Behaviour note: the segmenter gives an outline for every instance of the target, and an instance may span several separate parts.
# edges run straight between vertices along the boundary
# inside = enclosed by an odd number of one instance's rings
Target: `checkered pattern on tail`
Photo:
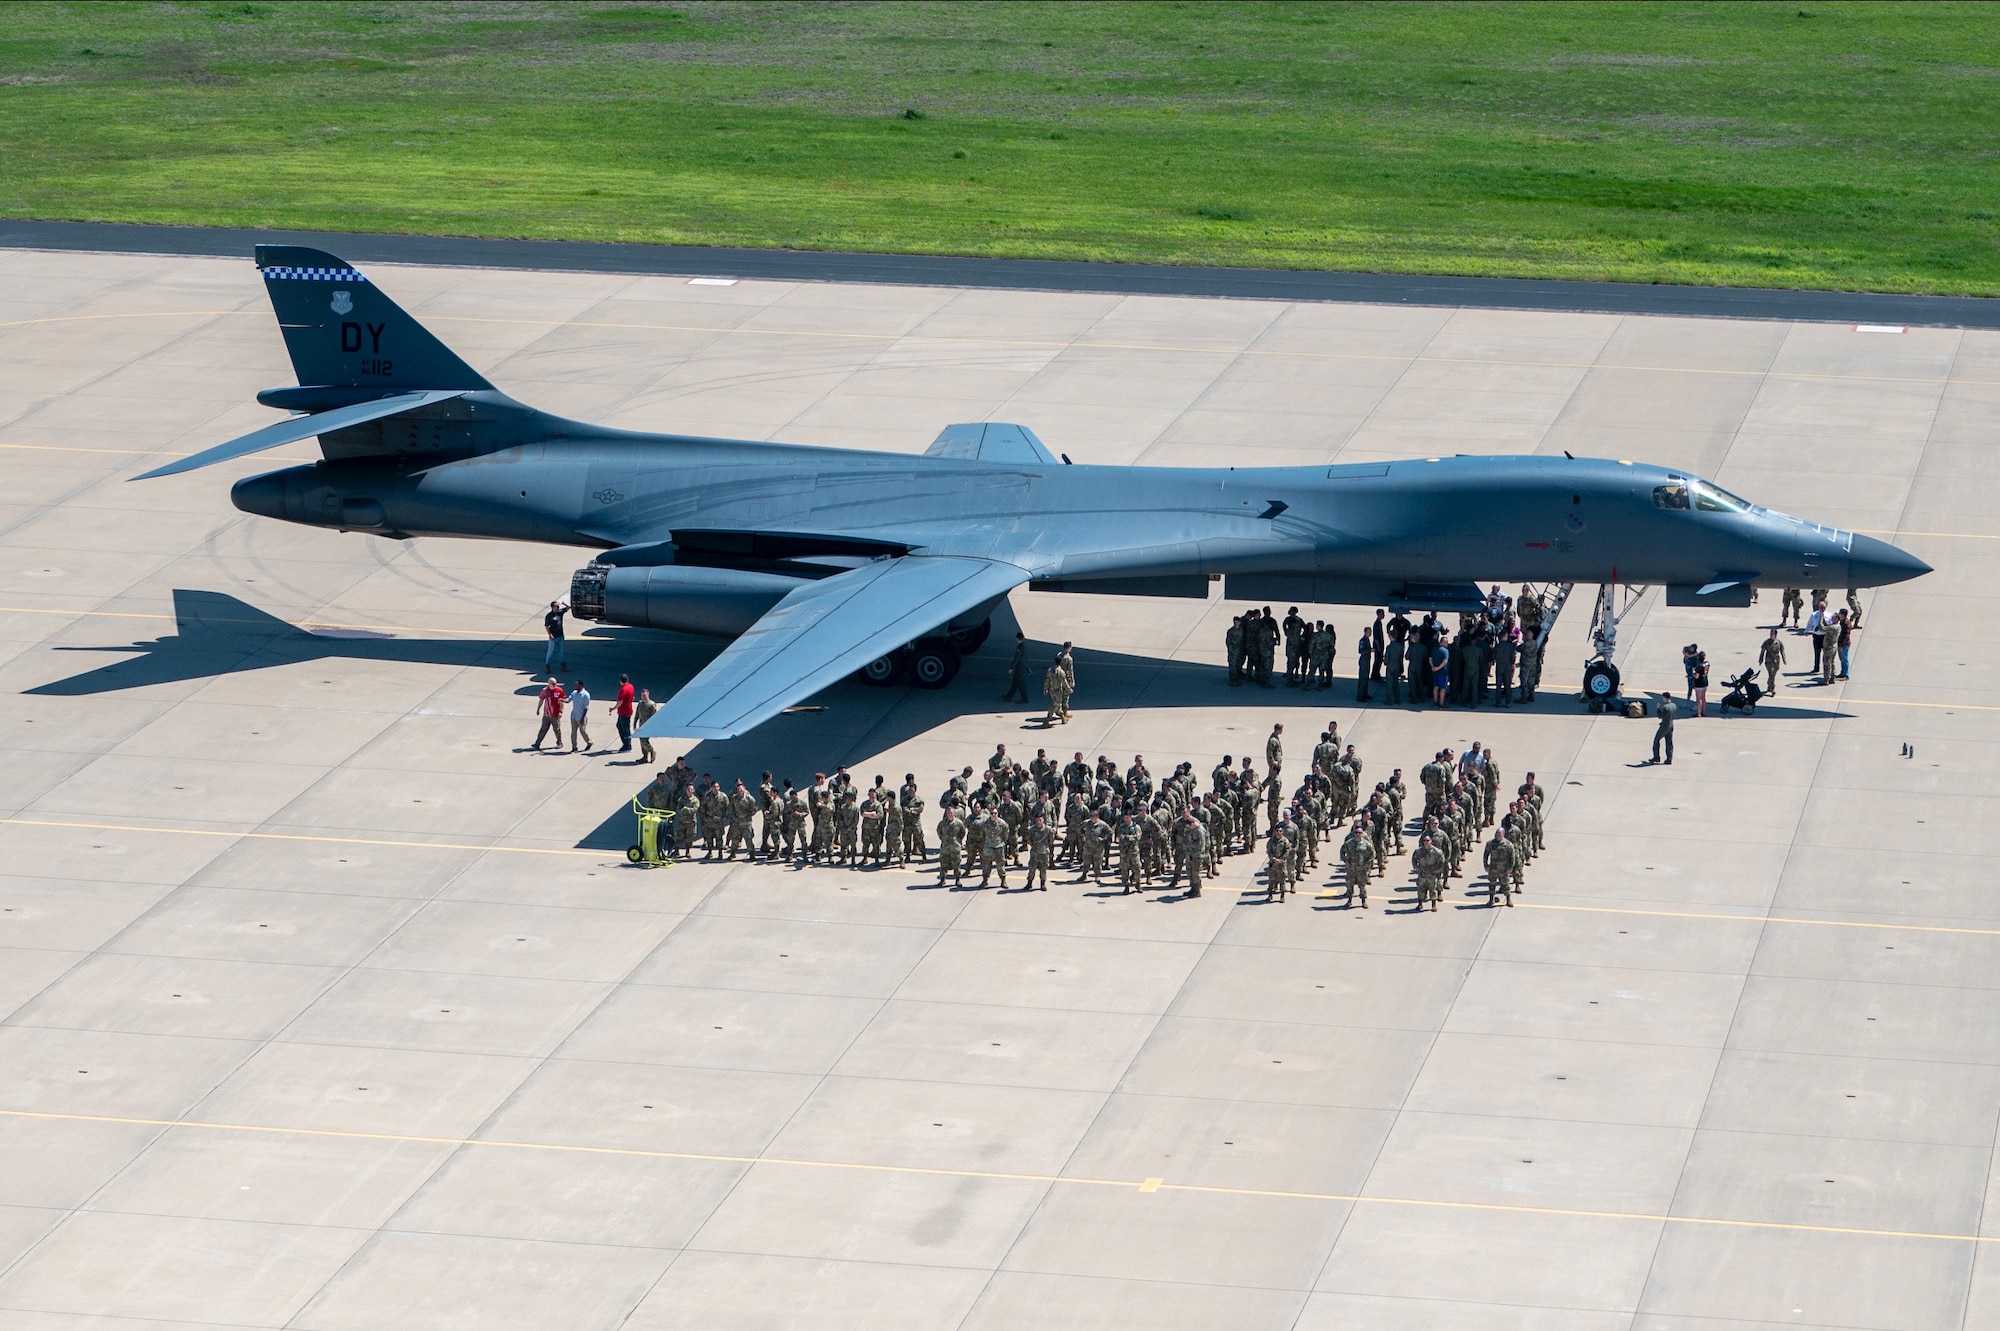
[[[261,270],[265,280],[293,280],[353,283],[366,283],[366,277],[358,271],[347,268],[295,267],[269,267]]]

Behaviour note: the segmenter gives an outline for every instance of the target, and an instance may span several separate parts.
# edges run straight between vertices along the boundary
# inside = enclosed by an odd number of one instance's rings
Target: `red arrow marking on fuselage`
[[[1548,549],[1550,543],[1545,541],[1527,542],[1526,545],[1529,548]]]

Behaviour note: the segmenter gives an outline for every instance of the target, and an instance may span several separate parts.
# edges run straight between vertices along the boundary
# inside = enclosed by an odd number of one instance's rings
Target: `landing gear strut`
[[[1591,627],[1591,638],[1594,654],[1586,664],[1583,677],[1583,698],[1590,713],[1599,714],[1608,709],[1617,710],[1623,702],[1620,696],[1620,673],[1615,663],[1619,622],[1635,607],[1647,587],[1625,585],[1622,602],[1618,594],[1619,584],[1607,583],[1600,586]]]

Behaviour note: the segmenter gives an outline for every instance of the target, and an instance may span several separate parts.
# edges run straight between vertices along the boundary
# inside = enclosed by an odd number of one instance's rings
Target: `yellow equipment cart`
[[[674,863],[672,852],[673,841],[671,829],[675,813],[671,810],[654,808],[643,803],[641,797],[635,796],[632,801],[632,808],[637,818],[638,842],[627,849],[626,856],[630,863],[647,867],[667,866]]]

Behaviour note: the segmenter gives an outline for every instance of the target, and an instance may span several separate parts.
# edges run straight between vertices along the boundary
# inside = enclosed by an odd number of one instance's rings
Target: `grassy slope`
[[[2000,7],[1935,5],[1175,5],[399,4],[9,5],[0,34],[0,213],[21,216],[2000,294]]]

